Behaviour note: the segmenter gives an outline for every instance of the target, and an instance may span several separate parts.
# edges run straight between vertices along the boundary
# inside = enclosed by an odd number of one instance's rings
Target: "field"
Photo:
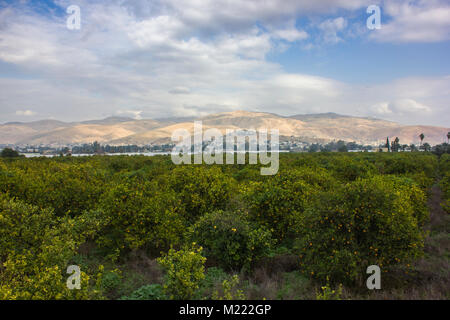
[[[280,171],[275,176],[260,176],[260,165],[174,165],[169,156],[112,156],[0,159],[0,299],[450,299],[450,156],[417,152],[413,153],[322,153],[280,154]],[[375,264],[381,268],[381,290],[368,290],[366,268]],[[67,268],[72,264],[80,267],[80,289],[69,289]]]

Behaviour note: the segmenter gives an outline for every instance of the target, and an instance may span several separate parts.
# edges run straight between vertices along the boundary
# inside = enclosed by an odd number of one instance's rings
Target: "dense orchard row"
[[[104,270],[101,264],[97,270],[82,270],[82,290],[66,289],[66,269],[74,260],[82,245],[94,246],[106,262],[122,260],[138,249],[157,259],[165,271],[166,278],[163,290],[150,284],[144,289],[150,292],[164,292],[166,298],[193,298],[204,275],[205,260],[209,267],[219,267],[224,270],[250,272],[258,261],[282,248],[298,256],[298,270],[314,280],[357,285],[365,275],[366,266],[377,264],[386,272],[391,266],[412,261],[422,255],[425,235],[423,227],[429,216],[426,205],[427,191],[439,175],[446,200],[442,207],[449,211],[450,159],[447,154],[439,158],[430,154],[352,154],[323,153],[319,154],[281,154],[280,171],[274,176],[261,176],[258,165],[224,165],[218,166],[192,165],[174,166],[168,156],[109,156],[20,159],[0,160],[0,299],[101,299],[105,293],[105,277],[113,278],[115,272]],[[233,285],[225,280],[224,287]]]

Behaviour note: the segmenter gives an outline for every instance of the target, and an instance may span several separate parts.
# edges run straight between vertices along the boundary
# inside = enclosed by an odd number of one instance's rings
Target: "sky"
[[[420,124],[450,127],[450,2],[446,0],[387,1],[377,0],[166,0],[162,1],[128,0],[101,1],[97,0],[11,1],[0,0],[0,123],[15,121],[25,122],[46,119],[77,121],[123,115],[137,119],[195,116],[238,110],[269,112],[286,116],[300,114],[332,112],[356,116],[373,117],[409,124]],[[367,22],[374,12],[366,9],[373,4],[380,8],[381,26],[377,29],[368,29]],[[67,21],[73,24],[72,11],[66,11],[72,4],[80,8],[80,29],[69,28]]]

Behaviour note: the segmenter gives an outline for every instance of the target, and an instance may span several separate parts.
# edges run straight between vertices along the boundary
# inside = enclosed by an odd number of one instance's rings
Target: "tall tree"
[[[447,135],[447,139],[448,139],[447,143],[449,143],[450,139],[450,132],[448,132]]]
[[[421,146],[425,136],[422,132],[419,136],[419,137],[421,141],[420,146]]]
[[[397,136],[393,142],[393,146],[392,151],[394,152],[398,152],[399,150],[399,139]]]

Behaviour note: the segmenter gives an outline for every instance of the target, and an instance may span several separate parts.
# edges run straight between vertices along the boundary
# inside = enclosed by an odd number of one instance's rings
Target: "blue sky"
[[[89,1],[85,0],[25,1],[0,1],[0,122],[15,121],[29,121],[47,118],[75,121],[118,115],[139,118],[203,115],[214,112],[241,110],[270,112],[286,115],[305,113],[329,112],[382,118],[408,124],[429,124],[449,127],[450,117],[448,104],[450,83],[450,5],[444,0],[389,1],[375,0],[332,0],[312,1],[306,0],[264,1],[213,0],[197,1],[161,0],[154,1],[138,0]],[[381,10],[381,29],[369,30],[366,26],[368,5],[378,5]],[[81,13],[81,30],[68,30],[66,9],[71,5],[79,6]]]

